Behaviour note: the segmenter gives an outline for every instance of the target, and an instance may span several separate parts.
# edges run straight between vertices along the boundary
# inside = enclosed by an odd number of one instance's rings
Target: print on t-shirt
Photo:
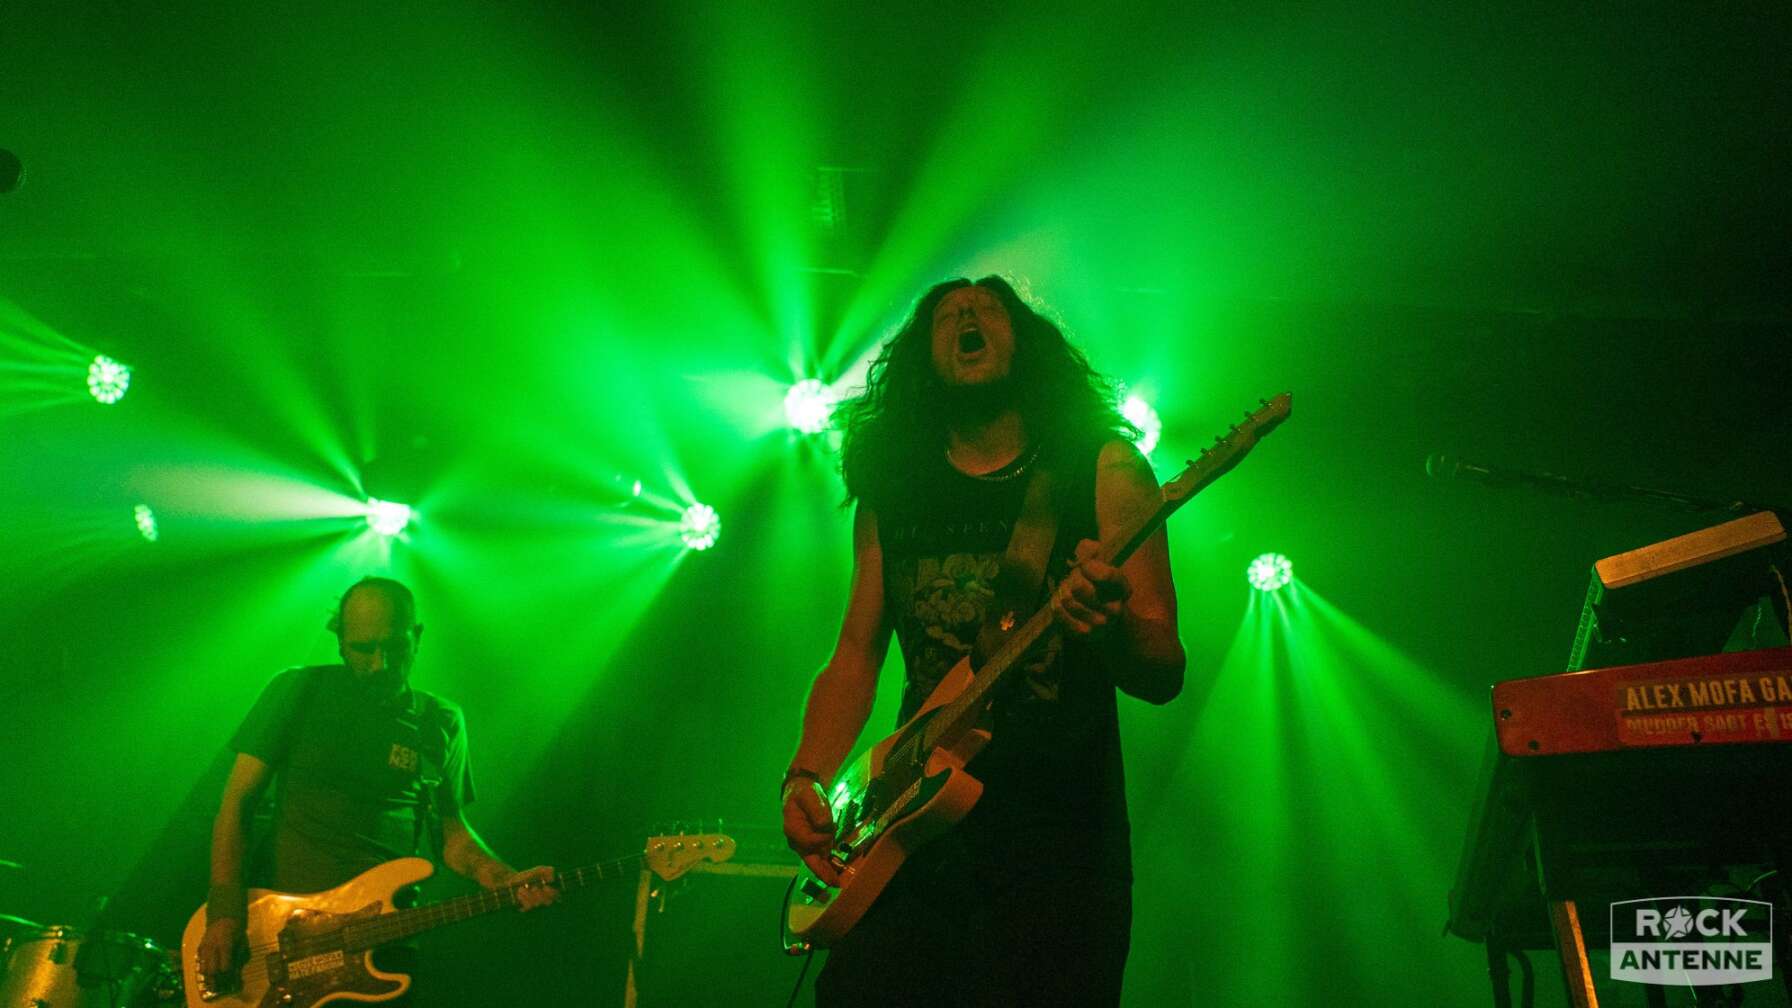
[[[907,685],[916,702],[930,694],[951,667],[972,650],[979,630],[996,598],[995,586],[1002,553],[984,552],[924,556],[896,564],[892,581],[908,604],[899,608],[906,613],[899,629],[905,631],[904,652],[912,656]],[[1059,674],[1056,660],[1063,645],[1055,634],[1023,665],[1024,679],[1011,693],[1013,700],[1053,702],[1059,698]],[[1048,579],[1048,587],[1057,579]]]

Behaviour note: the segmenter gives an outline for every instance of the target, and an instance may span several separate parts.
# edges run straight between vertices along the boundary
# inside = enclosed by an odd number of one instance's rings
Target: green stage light
[[[370,528],[380,535],[390,537],[399,535],[408,525],[413,517],[413,511],[409,506],[401,503],[384,501],[374,498],[369,498],[366,503],[366,521]]]
[[[789,389],[784,400],[785,415],[791,427],[804,434],[818,433],[826,429],[839,400],[838,394],[819,379],[810,378],[798,382]]]
[[[97,355],[88,367],[87,384],[89,392],[96,401],[109,405],[118,402],[128,390],[132,373],[130,367],[105,355]]]
[[[1140,434],[1135,443],[1140,453],[1149,456],[1159,441],[1162,429],[1162,422],[1156,410],[1147,401],[1137,394],[1130,394],[1122,401],[1121,412],[1125,418],[1139,428]]]
[[[1254,589],[1265,592],[1273,592],[1289,584],[1292,578],[1292,565],[1287,557],[1278,553],[1265,553],[1252,560],[1247,570],[1247,580]]]
[[[138,504],[134,507],[133,516],[135,525],[142,538],[149,542],[157,542],[159,535],[156,519],[152,510],[147,504]]]
[[[719,536],[720,526],[719,516],[713,507],[701,503],[694,503],[684,510],[680,526],[680,536],[686,546],[697,551],[706,550],[713,546]]]

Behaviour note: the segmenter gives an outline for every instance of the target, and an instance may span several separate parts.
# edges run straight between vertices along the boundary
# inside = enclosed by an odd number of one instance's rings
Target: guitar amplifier
[[[1762,647],[1785,640],[1785,586],[1775,575],[1792,582],[1786,529],[1775,512],[1764,511],[1600,560],[1594,566],[1567,667],[1569,671],[1685,658],[1723,652],[1743,617],[1765,597],[1780,626],[1780,640],[1749,640],[1743,647]]]
[[[781,953],[781,918],[786,892],[799,867],[778,828],[728,825],[727,832],[737,843],[735,855],[724,863],[699,863],[670,883],[644,869],[637,883],[632,947],[623,1002],[625,1008],[734,1008],[741,1005],[784,1004],[802,971],[802,961]],[[812,1004],[813,968],[798,1005]]]

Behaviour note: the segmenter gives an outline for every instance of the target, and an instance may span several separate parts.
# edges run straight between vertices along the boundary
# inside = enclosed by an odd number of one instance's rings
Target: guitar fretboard
[[[373,948],[444,925],[466,920],[502,909],[515,908],[518,904],[518,886],[486,890],[422,907],[400,910],[347,925],[344,929],[344,948],[349,951],[359,951]],[[570,891],[637,870],[644,855],[636,854],[627,857],[577,868],[556,871],[556,883],[561,890]]]

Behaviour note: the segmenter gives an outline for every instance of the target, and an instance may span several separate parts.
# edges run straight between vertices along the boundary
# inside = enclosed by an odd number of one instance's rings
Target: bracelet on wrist
[[[787,798],[792,784],[800,780],[807,780],[817,787],[823,787],[824,783],[819,773],[808,769],[792,767],[786,772],[781,783],[780,790],[781,798]]]

